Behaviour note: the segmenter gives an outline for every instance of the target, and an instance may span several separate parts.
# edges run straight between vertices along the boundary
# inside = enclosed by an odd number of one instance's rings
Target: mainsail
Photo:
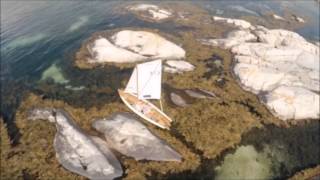
[[[136,95],[140,99],[160,99],[161,97],[161,85],[162,65],[162,61],[160,60],[154,60],[156,61],[146,62],[147,63],[138,64],[135,68],[125,89],[125,92],[128,92]]]
[[[137,81],[137,68],[135,67],[127,85],[125,89],[125,92],[131,93],[136,95],[138,94]]]

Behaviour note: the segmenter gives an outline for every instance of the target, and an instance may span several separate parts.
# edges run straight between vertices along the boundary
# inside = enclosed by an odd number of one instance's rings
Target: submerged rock
[[[233,179],[237,176],[237,179],[270,179],[272,176],[271,168],[272,164],[271,160],[269,159],[263,154],[258,153],[253,146],[241,146],[236,150],[234,154],[229,154],[225,157],[223,162],[221,166],[220,166],[215,169],[217,173],[216,179]]]
[[[132,116],[128,114],[124,113],[117,113],[110,118],[106,118],[95,120],[92,125],[96,130],[104,134],[108,144],[110,146],[121,153],[127,156],[135,158],[137,160],[142,160],[171,161],[181,161],[181,156],[166,143],[150,132],[143,124],[138,121]]]
[[[83,16],[79,17],[77,21],[75,23],[71,24],[68,30],[66,31],[69,32],[73,32],[78,30],[84,26],[89,22],[90,18],[89,16]]]
[[[171,60],[167,60],[169,61],[166,61],[167,66],[165,66],[164,70],[165,72],[174,73],[180,73],[188,71],[193,71],[195,68],[196,67],[186,61]]]
[[[233,31],[224,39],[213,39],[204,41],[205,44],[210,44],[214,46],[220,46],[231,50],[234,55],[235,64],[233,70],[243,88],[259,95],[262,100],[264,100],[266,105],[275,115],[284,120],[291,119],[296,119],[319,118],[319,94],[315,93],[320,91],[319,72],[319,47],[313,44],[308,42],[302,37],[295,32],[279,29],[270,30],[261,26],[257,26],[249,29]],[[224,18],[223,21],[227,21],[234,22]]]
[[[41,119],[46,119],[50,121],[55,123],[57,130],[54,141],[54,147],[56,151],[56,156],[59,162],[67,169],[75,173],[82,175],[91,179],[112,179],[121,176],[123,172],[120,163],[108,148],[104,141],[103,141],[97,137],[92,137],[87,135],[74,123],[72,119],[68,113],[60,109],[34,109],[30,111],[28,119],[32,120]]]
[[[257,16],[259,16],[259,14],[252,10],[251,10],[239,5],[232,5],[227,7],[229,8],[236,11],[250,14]]]
[[[149,32],[145,31],[141,31],[123,30],[113,35],[111,38],[113,40],[114,44],[120,47],[128,49],[134,52],[144,56],[156,59],[156,58],[169,59],[183,59],[185,56],[185,52],[182,48],[160,36],[154,33]]]
[[[39,81],[44,81],[50,79],[51,79],[56,83],[61,84],[65,84],[69,82],[69,80],[65,78],[62,72],[61,68],[60,68],[55,64],[52,65],[42,73],[41,80]]]
[[[242,29],[247,29],[252,27],[251,23],[248,22],[244,20],[238,19],[225,18],[217,16],[213,16],[213,20],[217,22],[221,22],[230,24]]]
[[[127,7],[128,10],[136,12],[142,12],[146,14],[143,17],[147,18],[151,20],[158,21],[166,19],[172,17],[173,13],[168,10],[155,5],[149,4],[138,4],[131,6]]]

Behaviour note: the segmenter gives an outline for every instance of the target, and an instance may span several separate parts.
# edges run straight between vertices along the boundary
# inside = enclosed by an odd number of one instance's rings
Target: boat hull
[[[119,89],[118,92],[121,99],[125,104],[128,108],[134,112],[142,118],[159,127],[165,129],[170,129],[170,126],[172,121],[170,117],[169,117],[165,114],[158,108],[147,100],[142,100],[138,99],[135,95],[132,94]]]

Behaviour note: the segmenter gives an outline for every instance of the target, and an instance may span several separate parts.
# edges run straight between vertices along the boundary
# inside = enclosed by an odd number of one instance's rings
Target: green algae
[[[16,115],[16,122],[21,133],[20,144],[16,146],[16,149],[24,155],[14,156],[18,159],[12,163],[18,173],[25,171],[30,175],[38,179],[44,179],[47,177],[62,177],[65,179],[85,179],[66,170],[57,162],[53,146],[53,140],[56,131],[54,125],[46,121],[33,121],[27,120],[27,115],[30,108],[37,107],[47,107],[62,108],[69,112],[79,126],[90,135],[97,135],[103,138],[103,136],[99,134],[90,127],[93,120],[99,117],[106,117],[115,112],[120,112],[128,111],[124,104],[117,102],[106,104],[102,108],[98,109],[94,107],[87,109],[79,108],[75,108],[62,101],[54,100],[44,100],[40,97],[30,93],[22,103]],[[126,170],[125,175],[125,179],[134,179],[138,176],[141,177],[145,176],[152,171],[156,171],[162,174],[171,173],[169,172],[176,173],[189,169],[196,169],[200,162],[199,156],[190,151],[189,149],[174,136],[173,136],[167,131],[159,129],[149,124],[146,124],[149,129],[155,134],[167,142],[183,156],[183,160],[181,163],[175,162],[136,161],[131,158],[127,158],[119,155],[117,156]],[[6,161],[7,164],[12,162],[10,161]]]
[[[6,180],[13,179],[17,179],[22,177],[22,172],[17,169],[15,163],[19,163],[17,159],[18,154],[16,150],[11,148],[10,138],[9,138],[6,125],[4,124],[2,119],[0,119],[0,143],[1,147],[0,154],[0,168],[1,172],[0,175],[0,179]]]
[[[157,29],[147,28],[126,28],[134,30],[144,30],[156,33],[177,44],[181,45],[186,51],[186,60],[197,67],[194,71],[181,74],[164,74],[163,81],[169,87],[180,94],[184,89],[201,88],[214,92],[219,97],[212,100],[190,100],[190,106],[186,108],[180,108],[172,105],[168,96],[171,90],[164,90],[163,98],[164,111],[174,120],[172,130],[168,131],[161,130],[149,124],[142,120],[151,131],[166,141],[183,156],[183,163],[167,162],[137,161],[117,154],[125,170],[124,179],[142,179],[153,178],[156,174],[159,179],[168,175],[177,175],[171,177],[178,177],[183,174],[197,172],[208,173],[201,176],[213,175],[215,171],[210,165],[208,171],[205,163],[220,158],[226,151],[236,148],[239,143],[243,143],[244,136],[250,132],[257,133],[267,124],[274,124],[281,127],[286,127],[290,125],[274,117],[265,107],[254,94],[244,91],[238,84],[237,80],[232,73],[232,54],[226,50],[201,44],[200,39],[205,38],[220,37],[232,29],[228,26],[214,23],[206,11],[197,6],[185,3],[166,2],[167,6],[175,10],[187,11],[186,19],[169,19],[168,21],[184,27],[192,27],[192,29],[178,30],[171,34],[165,33]],[[108,37],[115,32],[125,28],[117,29],[94,33],[91,37],[84,42],[74,58],[73,64],[66,66],[69,71],[64,71],[67,78],[74,83],[83,85],[87,88],[76,93],[57,84],[41,83],[36,94],[29,94],[22,103],[17,114],[17,125],[22,134],[20,143],[15,149],[18,154],[4,160],[8,167],[14,167],[12,172],[5,172],[9,176],[13,173],[20,177],[24,175],[40,179],[51,177],[70,179],[85,179],[67,171],[56,161],[54,150],[52,146],[55,130],[53,125],[44,121],[26,121],[26,114],[29,109],[35,107],[51,107],[62,108],[69,112],[80,127],[90,134],[99,135],[91,127],[92,119],[108,116],[115,112],[130,111],[120,100],[117,94],[117,89],[125,86],[131,71],[135,64],[123,64],[119,65],[111,63],[96,65],[87,63],[85,59],[89,56],[86,46],[99,36]],[[255,149],[250,148],[241,153],[252,152],[259,162],[253,161],[249,156],[244,156],[259,167],[259,176],[267,177],[271,176],[270,167],[270,160],[265,157],[255,145]],[[211,57],[219,57],[222,63],[217,65]],[[271,137],[267,134],[257,136],[254,140],[258,143],[262,136]],[[223,77],[225,83],[221,86],[216,82]],[[244,17],[248,20],[256,21],[253,17]],[[290,130],[283,128],[279,128],[279,132]],[[308,151],[303,151],[303,155],[308,156]],[[212,72],[206,77],[209,68]],[[223,177],[222,169],[218,174]],[[293,140],[294,145],[300,143]],[[310,157],[305,161],[312,161]],[[275,133],[273,139],[279,134]],[[265,152],[270,151],[265,147]]]

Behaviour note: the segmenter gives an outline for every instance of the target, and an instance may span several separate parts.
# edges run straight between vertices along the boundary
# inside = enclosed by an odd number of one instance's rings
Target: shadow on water
[[[241,147],[253,146],[258,153],[265,153],[265,147],[269,147],[269,151],[266,156],[272,163],[270,169],[269,169],[272,174],[272,179],[285,179],[291,176],[297,172],[310,167],[314,167],[320,163],[320,137],[319,133],[320,129],[320,121],[315,120],[308,123],[287,128],[280,128],[273,125],[268,125],[261,129],[256,128],[244,135],[243,135],[241,143],[234,149],[228,149],[220,154],[216,159],[209,159],[203,158],[202,153],[195,151],[201,158],[201,165],[194,171],[189,170],[179,173],[168,174],[164,176],[154,172],[152,174],[148,179],[165,179],[169,180],[174,179],[199,179],[204,180],[215,179],[217,176],[216,168],[223,165],[226,157],[232,155]],[[233,167],[228,167],[237,169],[237,166],[243,166],[248,165],[241,162],[237,162],[233,162]],[[277,159],[286,157],[283,162]],[[178,135],[177,138],[181,139]]]
[[[28,89],[28,88],[25,84],[16,82],[10,81],[5,82],[1,81],[1,109],[0,107],[1,118],[3,118],[4,122],[6,125],[8,130],[8,134],[11,140],[11,144],[13,145],[17,145],[19,141],[21,135],[14,121],[16,112],[19,106],[24,94]]]

